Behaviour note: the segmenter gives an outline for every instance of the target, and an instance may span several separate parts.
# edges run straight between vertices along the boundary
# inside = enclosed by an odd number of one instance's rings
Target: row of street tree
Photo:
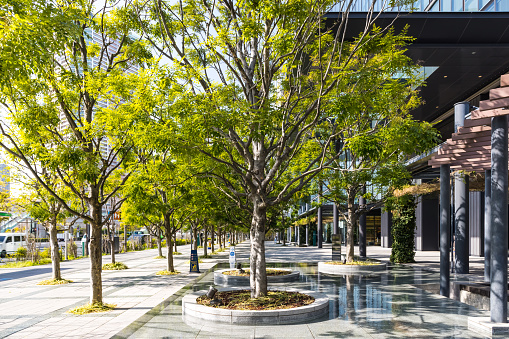
[[[435,145],[437,134],[429,124],[413,120],[408,113],[420,103],[416,89],[423,83],[418,68],[403,52],[412,38],[388,28],[382,29],[373,25],[378,13],[367,13],[365,29],[352,38],[346,38],[349,9],[356,0],[280,0],[214,1],[202,0],[97,2],[93,0],[7,0],[0,4],[0,101],[5,112],[0,125],[0,146],[26,175],[25,179],[33,188],[33,201],[45,201],[44,210],[52,228],[68,214],[85,221],[91,226],[90,245],[91,303],[102,303],[100,233],[113,214],[103,214],[105,206],[113,213],[121,208],[127,221],[161,231],[168,247],[168,270],[173,270],[172,245],[177,231],[187,224],[196,232],[204,226],[236,225],[249,232],[251,243],[250,261],[252,298],[267,295],[264,238],[269,227],[284,227],[289,218],[284,212],[309,193],[322,192],[322,202],[333,201],[342,206],[347,223],[347,260],[353,260],[353,228],[364,207],[357,204],[363,186],[373,186],[364,197],[382,202],[385,196],[409,178],[403,165],[405,157]],[[335,19],[325,22],[324,16],[336,4],[341,11]],[[408,0],[386,0],[384,8],[413,2]]]

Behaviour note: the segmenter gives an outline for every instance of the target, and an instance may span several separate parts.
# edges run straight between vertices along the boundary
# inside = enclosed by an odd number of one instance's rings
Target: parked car
[[[22,233],[0,233],[0,257],[5,258],[5,255],[15,253],[19,247],[26,247],[27,242],[26,241],[26,234]]]

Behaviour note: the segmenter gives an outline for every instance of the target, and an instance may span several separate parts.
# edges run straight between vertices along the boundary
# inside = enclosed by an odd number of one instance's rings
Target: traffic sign
[[[229,256],[230,269],[231,268],[235,268],[236,259],[235,252],[235,248],[234,246],[230,247]]]

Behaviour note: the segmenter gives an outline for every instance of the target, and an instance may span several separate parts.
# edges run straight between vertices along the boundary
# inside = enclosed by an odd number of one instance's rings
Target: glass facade
[[[490,11],[496,11],[505,12],[509,11],[509,0],[416,0],[413,4],[413,11],[419,11],[442,12],[467,12]],[[412,6],[393,8],[389,7],[389,0],[376,0],[373,4],[373,0],[356,0],[351,9],[351,12],[367,12],[371,7],[375,11],[412,11]],[[345,0],[339,2],[331,11],[342,11],[345,6]]]

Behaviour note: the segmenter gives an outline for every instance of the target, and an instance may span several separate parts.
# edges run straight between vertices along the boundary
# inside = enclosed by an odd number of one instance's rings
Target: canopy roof
[[[470,119],[464,120],[464,126],[459,128],[457,133],[453,133],[452,137],[446,141],[442,147],[438,150],[438,154],[432,157],[428,164],[435,168],[443,164],[448,164],[454,169],[460,169],[468,171],[481,171],[491,168],[491,118],[498,116],[507,116],[509,119],[509,74],[501,75],[500,84],[501,88],[496,88],[489,91],[489,100],[480,101],[480,107],[476,110],[471,112]]]

